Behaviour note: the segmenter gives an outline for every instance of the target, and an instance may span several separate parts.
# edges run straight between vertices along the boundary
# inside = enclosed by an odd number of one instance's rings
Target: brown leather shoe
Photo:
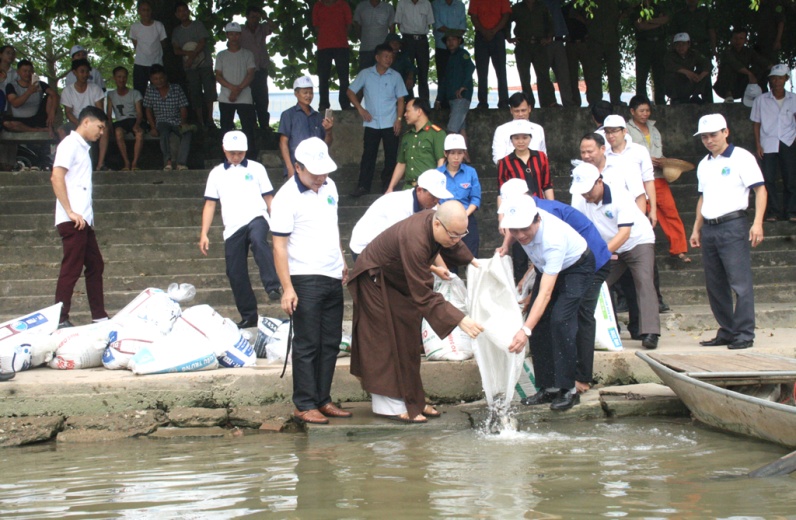
[[[328,417],[345,418],[350,418],[352,415],[352,413],[344,410],[336,406],[334,403],[331,402],[319,408],[319,410],[323,415]]]
[[[328,419],[320,413],[318,409],[313,409],[304,411],[295,410],[293,415],[296,420],[300,422],[315,424],[328,424]]]

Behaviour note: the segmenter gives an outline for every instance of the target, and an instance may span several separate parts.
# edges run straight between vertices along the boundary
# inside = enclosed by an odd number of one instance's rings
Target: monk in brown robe
[[[429,267],[439,253],[447,263],[458,265],[478,264],[461,240],[467,233],[468,219],[463,206],[456,200],[440,204],[438,211],[428,210],[417,213],[387,229],[372,241],[358,258],[348,284],[354,304],[353,317],[351,373],[361,379],[363,389],[372,394],[374,413],[405,422],[418,423],[427,422],[427,417],[439,417],[439,412],[427,405],[420,375],[420,364],[422,348],[421,323],[424,317],[440,338],[447,337],[457,325],[471,337],[476,337],[484,329],[433,291],[433,277]]]

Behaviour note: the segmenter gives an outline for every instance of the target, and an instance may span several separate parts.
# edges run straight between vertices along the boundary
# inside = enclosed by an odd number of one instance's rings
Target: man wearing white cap
[[[755,99],[750,118],[753,122],[757,154],[762,160],[762,169],[768,196],[766,221],[787,220],[796,223],[796,147],[793,142],[796,138],[796,95],[785,90],[785,84],[790,78],[790,70],[786,64],[779,64],[772,67],[769,77],[770,91]],[[783,181],[783,199],[779,200],[776,181],[778,167]]]
[[[690,36],[686,33],[679,33],[674,35],[672,47],[667,53],[664,60],[665,76],[665,91],[670,100],[671,104],[693,103],[700,104],[712,102],[713,98],[710,81],[713,66],[710,60],[691,48]]]
[[[521,92],[513,93],[509,98],[509,109],[512,116],[512,121],[503,124],[497,127],[494,133],[492,147],[492,159],[495,164],[515,150],[511,138],[511,130],[513,122],[519,120],[529,122],[531,126],[531,141],[529,145],[530,149],[542,152],[547,153],[544,130],[540,125],[530,122],[530,118],[533,107],[525,93]]]
[[[643,180],[638,170],[626,158],[616,155],[608,156],[606,139],[601,134],[595,132],[587,134],[581,138],[580,147],[581,160],[596,167],[606,183],[621,187],[629,192],[642,214],[646,214],[646,192]]]
[[[250,144],[246,155],[250,159],[257,158],[257,146],[255,136],[256,114],[250,85],[254,78],[256,67],[253,53],[240,45],[241,33],[241,26],[235,22],[230,22],[224,27],[228,40],[227,49],[218,53],[215,66],[215,79],[220,85],[219,106],[221,131],[226,133],[234,129],[234,117],[237,112],[241,122],[241,128]]]
[[[445,139],[444,145],[446,158],[444,164],[437,169],[443,173],[446,180],[446,186],[451,195],[442,198],[441,203],[451,199],[459,201],[465,209],[468,217],[468,234],[463,241],[475,258],[479,257],[478,251],[480,239],[476,214],[481,205],[481,187],[477,172],[472,166],[464,163],[467,153],[465,137],[460,134],[448,134]],[[458,274],[455,268],[451,270]]]
[[[699,342],[703,346],[727,346],[731,349],[745,349],[753,346],[755,324],[754,301],[750,246],[757,247],[763,240],[763,220],[766,209],[767,194],[762,173],[754,156],[747,151],[728,143],[729,131],[724,117],[718,113],[700,117],[697,134],[709,152],[700,162],[697,169],[699,197],[696,210],[696,217],[690,241],[691,247],[701,247],[708,299],[714,316],[720,327],[714,339]],[[755,211],[753,225],[748,229],[747,211],[750,188],[755,191]],[[736,305],[733,311],[733,292],[736,297]]]
[[[314,95],[311,77],[305,76],[296,79],[293,84],[294,94],[297,99],[297,103],[294,107],[282,112],[278,131],[280,135],[279,144],[281,156],[285,165],[285,177],[294,176],[295,150],[302,141],[311,137],[317,137],[324,141],[327,146],[331,146],[333,139],[333,120],[323,116],[311,107]]]
[[[199,244],[200,251],[206,256],[210,245],[208,235],[215,213],[217,203],[221,203],[222,220],[225,226],[223,234],[227,273],[235,302],[242,319],[238,324],[239,328],[256,327],[258,321],[257,302],[249,278],[247,258],[250,247],[259,270],[261,282],[271,301],[280,300],[279,283],[275,270],[272,251],[266,240],[269,229],[269,213],[274,190],[263,165],[245,158],[248,146],[246,135],[239,131],[231,131],[224,135],[222,146],[226,160],[211,170],[207,182]]]
[[[332,401],[330,394],[342,332],[343,307],[343,288],[348,274],[341,247],[338,223],[338,194],[335,183],[327,176],[338,168],[329,155],[327,145],[318,137],[310,137],[299,144],[295,151],[295,175],[280,188],[272,203],[271,222],[276,270],[283,288],[282,309],[292,317],[294,334],[292,360],[294,417],[300,421],[318,424],[328,423],[327,417],[350,417],[351,413],[338,408]]]
[[[467,218],[462,204],[448,200],[435,211],[427,210],[408,217],[384,231],[369,244],[355,264],[349,285],[354,305],[351,351],[351,373],[361,379],[363,389],[371,393],[373,412],[391,419],[409,423],[426,423],[428,418],[439,417],[441,413],[425,403],[425,395],[420,375],[421,323],[424,317],[439,337],[447,337],[457,325],[471,337],[476,337],[484,329],[433,290],[433,277],[428,267],[439,254],[448,264],[464,265],[477,262],[461,240],[467,233]]]
[[[440,199],[449,199],[453,197],[452,193],[446,189],[446,179],[444,174],[436,170],[428,170],[418,177],[417,185],[414,189],[388,193],[378,198],[368,209],[353,228],[350,243],[350,247],[354,261],[374,238],[391,226],[418,212],[432,208],[438,204]]]
[[[525,250],[538,273],[532,294],[530,311],[521,329],[517,331],[509,347],[510,352],[518,353],[524,350],[526,342],[530,340],[536,383],[540,390],[533,396],[525,398],[522,402],[527,405],[539,405],[549,403],[553,411],[564,411],[579,403],[576,382],[578,315],[581,302],[591,285],[595,270],[595,259],[584,238],[562,220],[538,208],[532,198],[524,195],[510,198],[498,209],[503,214],[500,224]]]
[[[93,84],[99,87],[104,93],[106,90],[106,86],[103,78],[100,72],[90,67],[90,69],[87,81],[89,84]],[[88,53],[86,49],[79,45],[74,45],[70,50],[70,54],[72,62],[79,60],[88,60]],[[74,84],[78,80],[74,68],[64,77],[64,87]]]
[[[619,186],[604,181],[600,172],[593,164],[582,163],[573,170],[573,181],[569,192],[573,195],[572,206],[587,216],[594,224],[607,244],[608,250],[619,258],[612,263],[611,270],[606,282],[610,286],[617,282],[627,268],[631,271],[639,308],[639,331],[642,346],[649,349],[657,349],[660,332],[660,320],[658,312],[658,304],[653,279],[655,253],[654,248],[655,236],[649,221],[636,205],[626,190]]]

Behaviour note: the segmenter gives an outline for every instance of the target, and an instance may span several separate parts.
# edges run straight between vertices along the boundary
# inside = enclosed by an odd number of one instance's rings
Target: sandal
[[[426,405],[422,413],[424,415],[428,418],[437,418],[441,417],[442,414],[431,405]]]
[[[423,415],[419,415],[413,419],[409,418],[408,414],[402,414],[398,415],[387,415],[381,416],[387,419],[399,422],[410,424],[421,424],[429,422]],[[418,418],[422,417],[422,419]]]
[[[690,263],[693,261],[685,254],[687,253],[681,253],[678,255],[671,255],[674,257],[678,259],[684,263]]]

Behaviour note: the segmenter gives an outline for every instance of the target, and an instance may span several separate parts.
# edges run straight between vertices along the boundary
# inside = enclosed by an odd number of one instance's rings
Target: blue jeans
[[[293,384],[293,401],[299,412],[319,408],[331,402],[330,392],[342,335],[342,324],[344,308],[342,280],[320,275],[299,275],[290,277],[299,302],[292,316],[294,329],[292,362]]]
[[[177,165],[187,165],[188,158],[192,137],[192,132],[181,133],[180,125],[176,125],[166,122],[156,122],[156,128],[160,138],[160,146],[164,161],[164,165],[172,159],[171,155],[170,138],[172,134],[176,135],[179,141],[179,148],[177,160]]]

